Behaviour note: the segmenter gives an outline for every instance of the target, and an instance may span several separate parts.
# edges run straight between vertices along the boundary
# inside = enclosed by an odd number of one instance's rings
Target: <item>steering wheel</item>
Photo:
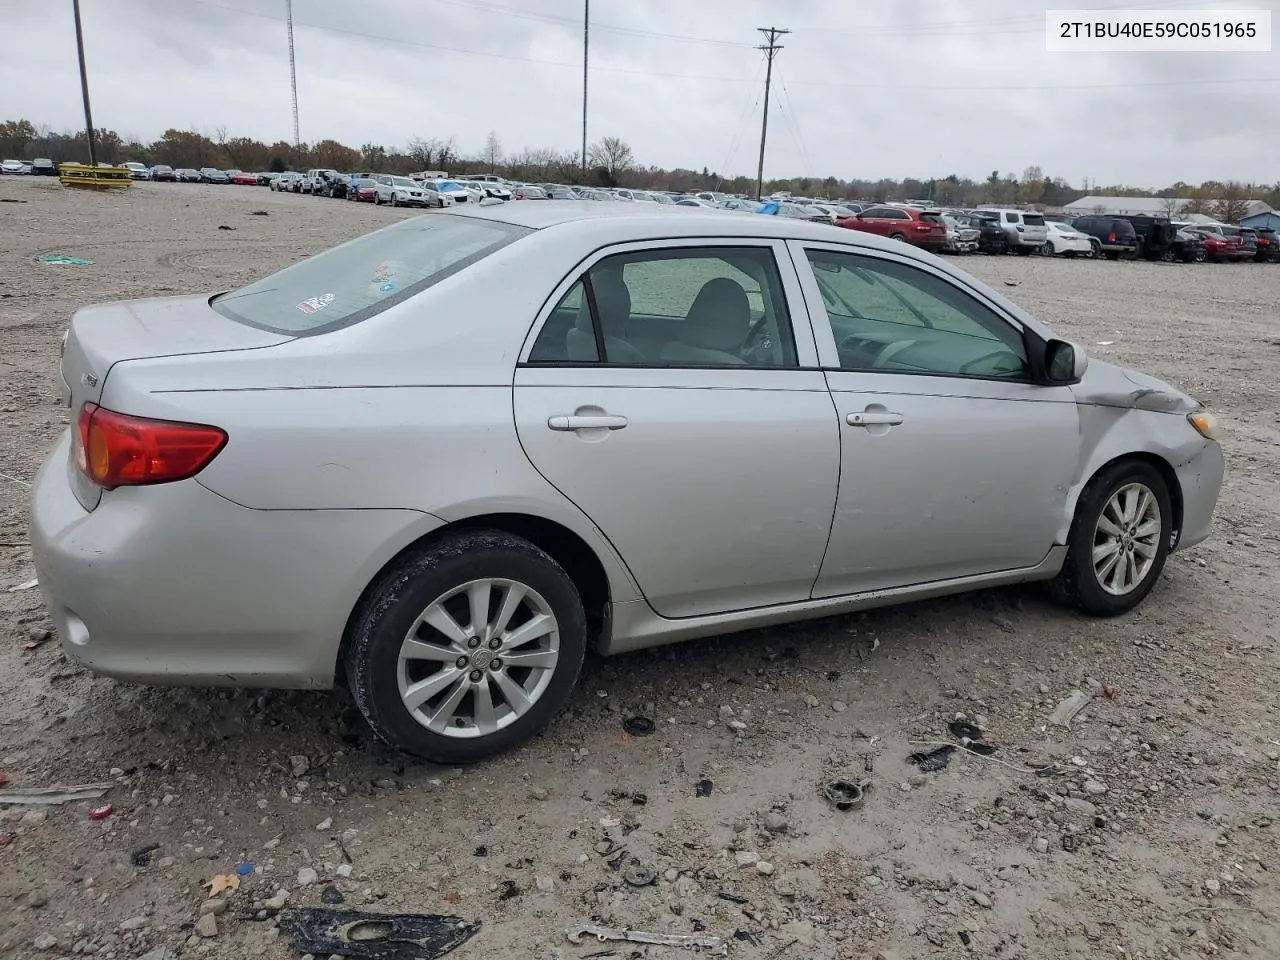
[[[875,341],[865,339],[856,335],[847,336],[839,345],[838,353],[842,358],[847,355],[851,358],[853,367],[868,369],[875,367],[876,360],[887,346]]]
[[[739,352],[742,358],[761,365],[769,365],[774,363],[777,359],[774,354],[774,346],[772,338],[766,331],[767,316],[762,316],[751,325]]]
[[[978,365],[985,361],[989,361],[995,358],[1008,357],[1017,357],[1008,350],[997,350],[986,354],[960,365],[959,370],[960,373],[969,373]]]

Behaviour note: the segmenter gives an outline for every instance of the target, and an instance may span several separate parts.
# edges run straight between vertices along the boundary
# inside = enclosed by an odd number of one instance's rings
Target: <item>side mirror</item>
[[[1078,383],[1084,376],[1088,366],[1088,358],[1083,348],[1079,345],[1071,342],[1055,339],[1046,344],[1045,359],[1045,369],[1048,380],[1055,385]]]

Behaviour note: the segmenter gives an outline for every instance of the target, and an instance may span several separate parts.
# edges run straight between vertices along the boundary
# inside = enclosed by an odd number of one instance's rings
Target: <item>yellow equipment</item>
[[[58,166],[60,182],[65,186],[82,187],[127,187],[131,185],[130,169],[123,167],[92,166],[76,163],[62,163]]]

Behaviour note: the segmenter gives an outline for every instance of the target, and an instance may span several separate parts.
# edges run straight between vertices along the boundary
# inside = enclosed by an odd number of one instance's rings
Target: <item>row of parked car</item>
[[[874,203],[853,201],[833,204],[804,200],[775,198],[765,203],[779,207],[774,212],[877,234],[943,253],[971,253],[1035,255],[1198,262],[1234,261],[1280,262],[1280,237],[1274,229],[1241,227],[1222,223],[1192,223],[1138,215],[1095,215],[1075,217],[1014,209],[987,208],[971,209],[935,208],[920,203]]]

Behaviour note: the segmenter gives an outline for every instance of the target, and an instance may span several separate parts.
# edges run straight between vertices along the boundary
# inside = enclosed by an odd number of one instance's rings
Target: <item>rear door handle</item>
[[[625,428],[628,424],[627,417],[615,415],[559,415],[549,417],[547,422],[550,429],[557,431],[571,431],[591,429],[601,429],[616,430]]]
[[[851,413],[846,416],[846,421],[850,426],[863,427],[875,425],[885,425],[894,426],[902,424],[905,418],[902,414],[891,412],[865,411],[857,413]]]

